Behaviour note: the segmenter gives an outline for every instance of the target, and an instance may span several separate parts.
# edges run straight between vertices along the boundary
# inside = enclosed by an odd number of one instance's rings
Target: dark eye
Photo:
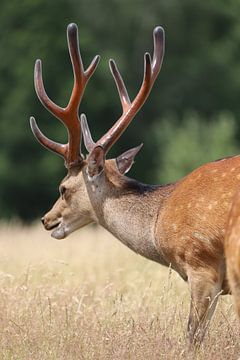
[[[66,187],[65,186],[61,186],[59,190],[60,192],[61,197],[63,198],[63,197],[66,192]]]

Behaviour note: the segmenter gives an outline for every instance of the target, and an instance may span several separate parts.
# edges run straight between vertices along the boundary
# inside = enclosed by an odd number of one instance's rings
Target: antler
[[[148,96],[156,79],[161,67],[164,54],[164,31],[162,27],[156,27],[153,32],[154,44],[153,60],[148,52],[144,54],[144,72],[143,81],[139,91],[134,100],[131,103],[125,85],[114,60],[110,59],[109,65],[117,87],[123,111],[121,116],[108,132],[99,140],[94,144],[92,140],[85,116],[81,116],[81,123],[85,144],[91,152],[94,147],[100,146],[106,154],[112,146],[118,139],[127,127],[141,107],[142,107]]]
[[[68,105],[64,108],[57,106],[47,95],[43,84],[42,73],[41,60],[37,60],[35,64],[34,79],[35,89],[39,99],[46,108],[48,110],[64,124],[68,132],[68,144],[59,144],[49,139],[41,132],[36,123],[34,117],[29,118],[32,131],[35,136],[42,145],[65,158],[65,163],[68,168],[81,164],[83,160],[81,153],[81,130],[78,112],[80,103],[87,83],[97,67],[100,57],[96,55],[85,72],[79,48],[78,33],[78,29],[76,24],[68,24],[67,31],[68,47],[70,55],[74,76],[74,84],[71,96]]]

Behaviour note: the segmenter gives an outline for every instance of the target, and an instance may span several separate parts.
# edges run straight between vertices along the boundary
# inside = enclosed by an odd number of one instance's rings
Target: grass
[[[240,331],[230,296],[222,297],[204,342],[195,354],[188,352],[186,344],[186,330],[189,302],[189,294],[187,285],[176,274],[161,266],[137,256],[102,229],[88,227],[61,241],[54,240],[39,226],[24,227],[18,224],[1,224],[0,229],[0,360],[34,360],[111,359],[117,360],[165,359],[189,359],[236,360],[240,355]]]

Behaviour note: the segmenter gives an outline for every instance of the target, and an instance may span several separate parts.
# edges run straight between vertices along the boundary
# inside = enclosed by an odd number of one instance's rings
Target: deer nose
[[[41,219],[42,224],[44,225],[45,223],[45,218],[43,216]]]

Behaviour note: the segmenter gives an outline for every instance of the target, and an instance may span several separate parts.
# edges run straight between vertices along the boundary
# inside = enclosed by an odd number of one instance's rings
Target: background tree
[[[111,56],[116,60],[132,97],[136,94],[142,78],[143,66],[143,52],[152,50],[151,34],[154,26],[161,24],[166,30],[166,52],[162,71],[147,103],[110,154],[114,156],[122,151],[143,141],[145,145],[132,169],[132,175],[147,182],[172,181],[185,174],[201,163],[212,159],[239,152],[239,134],[240,48],[239,1],[211,0],[207,2],[187,0],[177,1],[149,0],[120,0],[80,0],[34,0],[10,1],[2,0],[0,16],[0,167],[0,217],[16,216],[29,221],[47,210],[57,196],[57,184],[65,174],[62,159],[46,151],[34,140],[29,127],[29,116],[34,114],[44,133],[58,141],[64,141],[66,137],[65,129],[42,106],[36,97],[33,85],[33,69],[35,60],[40,57],[43,62],[43,75],[48,93],[53,100],[63,106],[69,97],[73,81],[65,34],[68,22],[78,23],[83,60],[87,65],[95,53],[99,53],[102,59],[98,69],[89,83],[80,109],[87,114],[93,134],[96,139],[119,117],[121,108],[115,85],[108,68],[108,60]]]

